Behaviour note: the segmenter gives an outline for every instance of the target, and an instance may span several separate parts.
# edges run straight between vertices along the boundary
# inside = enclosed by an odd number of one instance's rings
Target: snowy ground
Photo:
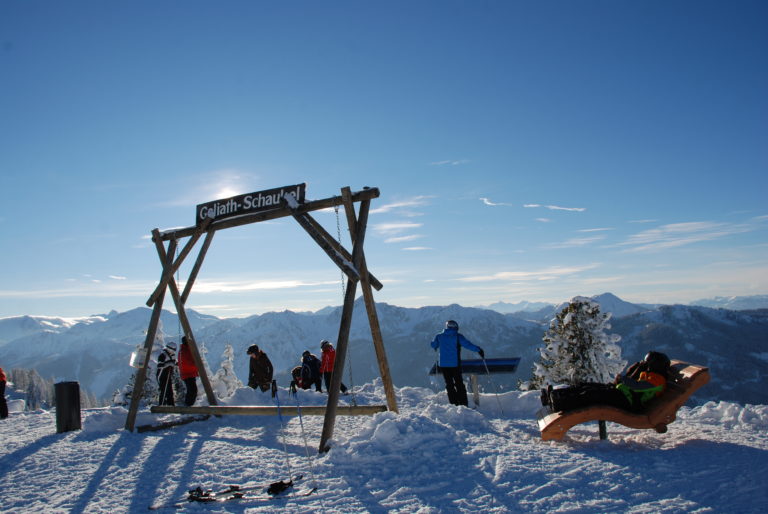
[[[191,512],[394,512],[768,512],[768,406],[744,406],[723,402],[682,409],[667,434],[633,430],[609,423],[609,441],[598,441],[596,423],[573,428],[564,442],[541,442],[533,413],[539,408],[537,393],[483,394],[479,410],[448,406],[444,394],[421,388],[397,389],[400,415],[387,412],[371,417],[338,417],[331,451],[321,457],[317,452],[323,417],[286,418],[284,430],[278,417],[221,417],[155,432],[131,433],[123,430],[127,412],[122,408],[93,409],[83,412],[83,430],[56,435],[55,412],[15,413],[0,423],[0,512],[146,512],[149,506],[180,500],[195,485],[213,488],[228,484],[265,485],[299,472],[306,475],[300,486],[317,485],[318,491],[310,496],[211,504],[187,503],[181,510]],[[226,403],[273,405],[268,395],[242,388]],[[369,384],[354,396],[359,404],[384,403],[382,388]],[[303,405],[323,405],[326,395],[302,390],[297,400]],[[136,425],[152,423],[157,417],[142,411]],[[280,395],[284,404],[296,405],[283,388]]]

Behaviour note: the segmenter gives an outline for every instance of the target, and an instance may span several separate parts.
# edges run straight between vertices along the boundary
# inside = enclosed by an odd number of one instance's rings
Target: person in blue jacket
[[[460,347],[464,347],[479,354],[484,359],[484,351],[479,347],[473,344],[458,332],[459,327],[457,322],[453,320],[448,320],[443,331],[435,336],[431,344],[432,349],[439,350],[439,357],[438,368],[443,375],[450,404],[467,406],[468,402],[466,388],[463,381],[461,366]]]

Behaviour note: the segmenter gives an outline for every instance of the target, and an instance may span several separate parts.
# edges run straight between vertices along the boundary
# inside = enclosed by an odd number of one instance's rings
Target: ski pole
[[[489,378],[489,380],[494,390],[497,402],[500,409],[500,412],[503,417],[504,414],[503,409],[500,401],[498,393],[498,389],[495,384],[492,378],[486,361],[483,354],[482,358],[486,372]]]
[[[278,416],[281,425],[282,439],[284,450],[286,465],[288,473],[289,480],[292,480],[293,476],[288,455],[285,432],[285,427],[283,421],[277,388],[276,380],[272,380],[272,392],[276,403]]]
[[[317,490],[318,485],[314,470],[314,464],[312,459],[309,453],[308,443],[304,428],[303,422],[303,418],[301,412],[301,407],[297,394],[295,397],[297,408],[297,413],[299,418],[300,424],[300,430],[301,434],[304,444],[305,452],[308,463],[313,485],[313,490]],[[323,510],[325,510],[325,506],[323,504]],[[321,502],[322,505],[322,499]]]

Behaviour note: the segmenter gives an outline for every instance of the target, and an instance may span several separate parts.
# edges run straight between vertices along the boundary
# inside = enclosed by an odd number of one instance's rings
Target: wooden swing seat
[[[672,360],[667,388],[663,394],[649,403],[645,411],[637,413],[606,405],[598,405],[570,411],[551,412],[547,411],[537,418],[542,440],[562,440],[569,429],[584,422],[601,420],[614,422],[634,429],[653,429],[660,433],[666,433],[668,424],[675,422],[677,410],[683,406],[691,395],[710,380],[709,368],[680,361]]]
[[[315,416],[325,416],[327,406],[304,406],[300,408],[295,406],[281,406],[278,410],[277,406],[250,406],[206,405],[201,406],[150,406],[150,413],[197,415],[244,415],[253,416],[257,415],[266,416],[296,416],[300,415]],[[337,406],[336,410],[338,414],[350,416],[361,415],[370,415],[387,411],[387,405],[359,405],[357,406]]]

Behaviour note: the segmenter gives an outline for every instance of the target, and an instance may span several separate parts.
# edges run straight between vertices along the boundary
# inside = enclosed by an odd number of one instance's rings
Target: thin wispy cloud
[[[577,247],[582,247],[605,239],[605,236],[600,235],[598,236],[579,238],[574,238],[558,243],[553,243],[544,245],[545,248],[556,249],[572,248]]]
[[[455,280],[466,282],[505,281],[554,280],[565,276],[572,275],[599,267],[598,263],[582,266],[562,267],[556,266],[539,270],[525,271],[506,271],[483,275],[478,275],[459,278]]]
[[[88,280],[66,279],[67,285],[63,287],[45,288],[31,288],[20,290],[5,289],[0,291],[0,298],[46,299],[55,298],[73,298],[82,297],[86,298],[125,297],[144,297],[149,295],[156,285],[154,282],[126,281],[104,282],[96,279]]]
[[[459,160],[447,160],[432,162],[429,164],[432,166],[447,166],[445,165],[455,166],[465,164],[470,162],[470,161],[466,159],[463,159]]]
[[[523,207],[526,208],[543,208],[551,210],[567,211],[574,212],[582,212],[586,211],[586,208],[580,207],[565,207],[554,205],[530,204],[524,204]]]
[[[435,196],[422,195],[386,204],[374,209],[369,210],[371,214],[385,213],[396,210],[400,210],[427,205],[429,200]]]
[[[587,233],[594,232],[598,232],[615,230],[612,228],[594,228],[590,229],[582,229],[576,231],[578,232]]]
[[[405,251],[424,251],[431,250],[433,249],[429,247],[418,246],[414,247],[408,247],[402,249]]]
[[[624,242],[616,244],[620,247],[629,247],[623,252],[648,252],[664,250],[716,239],[747,232],[753,229],[747,225],[712,222],[688,222],[664,225],[654,229],[646,230],[631,236]]]
[[[108,278],[115,280],[126,280],[127,278],[123,276],[111,275],[109,275]]]
[[[291,280],[269,280],[247,281],[203,281],[195,282],[195,292],[200,294],[211,293],[231,293],[266,290],[275,290],[335,285],[339,282],[336,281],[313,281]]]
[[[551,219],[545,218],[537,218],[534,220],[543,223],[548,223],[552,221]]]
[[[393,222],[391,223],[382,223],[373,225],[373,230],[378,233],[383,235],[396,234],[404,231],[418,228],[424,225],[420,223],[406,222]]]
[[[423,235],[417,234],[412,235],[401,236],[385,239],[384,243],[399,243],[411,241],[424,237]]]
[[[482,201],[485,205],[492,206],[511,206],[513,205],[509,203],[499,202],[494,202],[489,199],[485,197],[480,197],[479,200]]]

